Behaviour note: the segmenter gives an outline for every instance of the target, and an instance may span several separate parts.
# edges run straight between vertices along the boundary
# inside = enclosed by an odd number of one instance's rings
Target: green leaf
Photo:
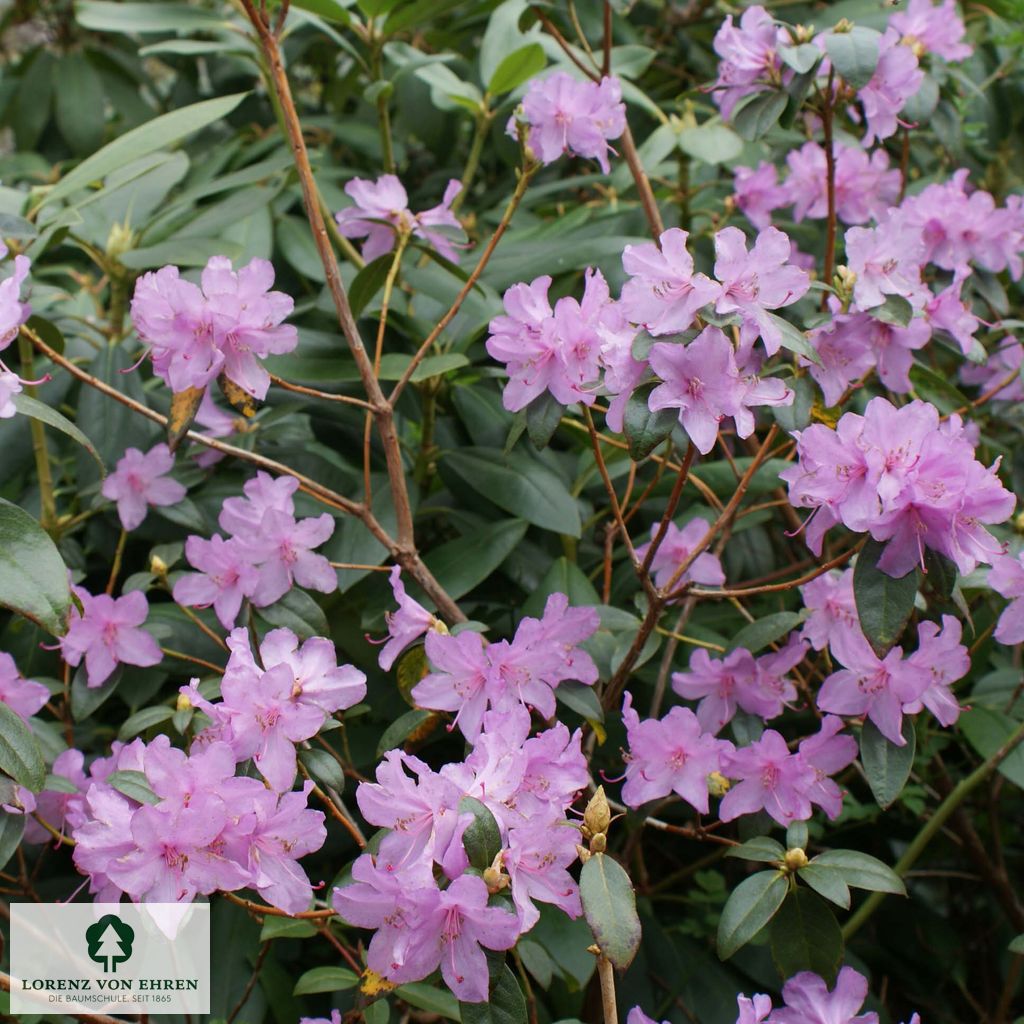
[[[869,785],[876,801],[882,809],[887,809],[897,798],[904,788],[913,765],[916,746],[916,734],[912,717],[904,716],[902,734],[906,742],[901,747],[886,739],[870,720],[865,721],[861,734],[860,745],[861,759]]]
[[[464,483],[501,508],[543,529],[577,538],[581,536],[581,525],[577,503],[560,477],[544,464],[523,451],[513,451],[506,456],[499,449],[468,447],[444,454],[442,464],[461,478]]]
[[[926,74],[918,91],[906,101],[900,113],[901,121],[910,122],[915,125],[923,124],[934,114],[940,99],[940,92],[938,82],[930,75]]]
[[[38,236],[38,230],[31,222],[17,215],[9,213],[0,213],[0,238],[31,239]]]
[[[413,1007],[461,1023],[461,1015],[458,1002],[450,992],[422,982],[416,982],[399,986],[395,991],[395,996]]]
[[[863,88],[872,78],[878,65],[880,32],[861,26],[854,26],[851,31],[842,33],[833,31],[824,35],[826,51],[837,73],[852,87],[856,90]]]
[[[425,556],[424,561],[442,586],[455,601],[459,599],[492,574],[520,543],[527,529],[527,523],[520,519],[498,521],[458,539],[445,543]]]
[[[955,563],[943,554],[929,548],[925,555],[925,565],[926,569],[924,581],[932,590],[946,600],[952,599],[958,580],[958,571]]]
[[[317,934],[316,929],[309,921],[268,915],[264,920],[263,926],[260,935],[260,941],[263,942],[278,938],[307,938]]]
[[[159,803],[160,799],[152,790],[145,774],[141,771],[129,770],[119,770],[110,774],[105,782],[124,795],[140,803],[153,805]]]
[[[876,858],[858,851],[844,850],[830,850],[817,856],[811,860],[811,864],[833,868],[838,871],[848,886],[866,890],[901,895],[906,895],[905,885],[892,869]]]
[[[378,759],[385,753],[400,746],[414,733],[435,716],[435,712],[417,708],[406,712],[390,723],[381,736],[377,748]]]
[[[605,853],[594,853],[583,866],[580,878],[580,894],[586,920],[603,955],[619,970],[625,970],[636,956],[641,938],[641,927],[633,887],[628,875],[619,863]]]
[[[393,253],[387,253],[373,260],[360,269],[353,280],[348,292],[350,305],[353,316],[358,318],[367,305],[384,286],[394,259]]]
[[[513,90],[526,81],[541,72],[546,67],[546,57],[542,46],[538,43],[530,43],[508,54],[497,67],[487,86],[487,91],[493,95],[499,95]]]
[[[772,922],[770,937],[771,955],[781,978],[787,979],[802,971],[810,971],[823,978],[831,988],[842,959],[844,945],[841,931],[832,911],[822,899],[807,888],[799,887],[790,891]]]
[[[914,312],[913,308],[908,300],[898,295],[888,295],[882,304],[867,311],[871,317],[885,323],[903,328],[907,326],[913,318]]]
[[[418,383],[470,364],[468,359],[463,353],[451,352],[425,358],[420,362],[410,378],[411,383]],[[382,358],[379,380],[399,380],[404,374],[412,357],[403,353],[389,353]]]
[[[806,358],[817,365],[821,365],[821,359],[817,352],[810,344],[804,332],[782,317],[766,311],[765,314],[771,323],[781,334],[781,346]]]
[[[680,150],[689,156],[710,165],[715,165],[732,161],[741,155],[744,147],[744,140],[734,130],[721,123],[706,123],[701,125],[685,129],[679,134],[677,143]]]
[[[914,395],[936,406],[943,414],[948,414],[957,409],[970,408],[971,402],[946,376],[916,362],[911,368],[909,373]]]
[[[766,616],[741,628],[733,637],[730,645],[731,649],[744,648],[755,654],[765,647],[787,635],[803,621],[803,615],[795,612],[778,612]]]
[[[389,16],[384,26],[384,34],[390,34],[414,27],[420,24],[433,21],[442,14],[458,6],[464,0],[415,0],[415,2],[403,6]]]
[[[18,412],[51,426],[72,438],[85,448],[95,459],[103,475],[107,472],[100,456],[92,441],[73,423],[61,414],[44,403],[26,394],[17,394],[12,399]]]
[[[186,3],[158,2],[118,2],[114,0],[78,0],[75,5],[76,21],[85,28],[101,32],[138,33],[206,30],[226,24],[226,20],[212,12]]]
[[[482,871],[491,866],[502,847],[501,835],[499,827],[492,813],[484,804],[472,797],[465,796],[460,799],[458,806],[459,815],[469,813],[473,815],[473,821],[467,828],[463,836],[463,844],[471,865]]]
[[[309,12],[343,25],[348,25],[351,20],[351,16],[339,0],[292,0],[292,6]]]
[[[84,662],[76,669],[71,682],[71,713],[75,722],[82,722],[89,718],[117,689],[123,675],[120,664],[114,672],[101,686],[89,687],[87,670]]]
[[[32,517],[19,507],[0,498],[0,604],[32,620],[56,636],[64,635],[71,598],[67,570],[52,540]]]
[[[561,683],[555,690],[555,695],[557,699],[589,721],[600,723],[604,721],[604,711],[593,687],[582,683],[570,680]]]
[[[984,758],[988,758],[1002,747],[1018,724],[1015,720],[999,710],[982,706],[976,706],[961,715],[957,723],[973,748]],[[998,765],[998,771],[1018,786],[1024,789],[1024,745],[1019,745]]]
[[[21,841],[25,824],[25,815],[11,813],[0,810],[0,871],[6,866]]]
[[[548,444],[556,431],[565,409],[548,391],[544,391],[529,403],[525,410],[527,431],[531,441],[537,450],[543,450]]]
[[[315,600],[306,592],[298,588],[292,588],[277,602],[272,605],[258,609],[258,615],[273,626],[290,629],[303,640],[316,636],[323,637],[329,636],[330,630],[325,614]]]
[[[636,462],[645,458],[669,436],[679,420],[678,410],[672,409],[651,410],[649,406],[650,392],[657,386],[653,383],[635,390],[628,400],[623,417],[623,431],[629,446],[630,457]]]
[[[62,55],[54,67],[55,118],[61,134],[72,150],[79,155],[87,155],[93,152],[102,144],[105,127],[105,114],[106,104],[102,81],[98,73],[83,52],[73,50]]]
[[[834,868],[815,863],[809,863],[798,871],[798,877],[822,896],[845,909],[849,909],[851,901],[849,888],[840,871]]]
[[[784,875],[777,871],[763,871],[755,874],[744,880],[731,894],[722,911],[717,934],[717,946],[719,958],[723,960],[728,958],[754,938],[776,913],[787,895],[788,883]]]
[[[525,1000],[515,976],[507,965],[502,965],[490,991],[489,998],[486,1002],[476,1003],[459,1002],[462,1024],[526,1024],[528,1018]]]
[[[127,163],[147,154],[174,144],[183,138],[225,117],[238,106],[249,93],[239,93],[204,101],[174,110],[125,133],[86,159],[60,180],[46,195],[41,206],[52,203],[86,187]]]
[[[345,789],[345,775],[340,765],[327,751],[320,749],[298,750],[298,760],[315,782],[322,786],[327,786],[340,793]]]
[[[806,821],[794,821],[787,828],[785,841],[787,849],[798,849],[805,850],[809,841],[809,830]]]
[[[733,114],[733,126],[740,136],[748,141],[756,141],[769,131],[777,122],[788,104],[788,97],[786,93],[777,91],[768,91],[757,94]]]
[[[325,966],[310,969],[303,973],[296,983],[293,990],[293,995],[299,995],[341,991],[353,988],[359,983],[359,976],[347,968],[332,966]]]
[[[1010,943],[1008,947],[1009,952],[1020,955],[1024,955],[1024,933],[1014,938]],[[0,863],[0,867],[3,867],[2,863]]]
[[[739,845],[727,849],[726,856],[750,861],[774,863],[784,860],[786,849],[775,840],[767,836],[757,836]]]
[[[778,50],[778,55],[782,61],[800,75],[805,74],[813,69],[823,57],[821,50],[815,45],[811,43],[805,43],[795,46],[781,46]]]
[[[920,573],[916,567],[903,577],[896,579],[879,569],[877,563],[886,548],[882,543],[869,538],[857,558],[854,570],[854,592],[859,621],[864,635],[879,658],[883,658],[896,643],[903,632],[912,613],[919,583]]]
[[[785,382],[794,393],[794,401],[789,405],[771,407],[771,413],[780,427],[788,433],[804,429],[811,421],[811,413],[818,393],[811,379],[806,375],[796,378],[789,378]]]
[[[24,720],[0,700],[0,770],[31,791],[39,792],[45,784],[46,767],[38,741]]]
[[[147,729],[160,724],[172,718],[174,714],[174,709],[164,706],[152,706],[137,711],[124,721],[118,732],[118,739],[122,742],[126,742]]]

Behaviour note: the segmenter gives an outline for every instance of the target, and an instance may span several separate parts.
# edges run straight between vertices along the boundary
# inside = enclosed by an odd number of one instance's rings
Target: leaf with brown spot
[[[167,425],[167,437],[170,450],[175,451],[191,427],[205,392],[206,388],[190,388],[173,394]]]
[[[255,415],[261,405],[252,395],[222,373],[218,377],[218,384],[223,394],[232,407],[240,411],[244,417],[251,418]]]

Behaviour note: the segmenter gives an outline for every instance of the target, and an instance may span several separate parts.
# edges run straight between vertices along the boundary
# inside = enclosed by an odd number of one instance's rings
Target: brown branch
[[[267,940],[262,946],[258,955],[251,974],[243,991],[238,1001],[226,1019],[226,1024],[232,1024],[250,997],[255,986],[271,944]]]
[[[252,913],[264,916],[282,917],[299,920],[317,920],[329,918],[335,916],[336,912],[332,909],[313,910],[294,913],[289,913],[276,907],[260,904],[242,897],[238,897],[234,893],[224,891],[219,894],[229,901],[244,908]]]
[[[326,392],[285,380],[271,373],[270,378],[273,384],[285,390],[313,398],[341,403],[350,404],[368,410],[372,410],[370,403],[356,397]]]

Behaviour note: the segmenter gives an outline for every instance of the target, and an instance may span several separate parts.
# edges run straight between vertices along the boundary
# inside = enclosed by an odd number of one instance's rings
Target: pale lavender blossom
[[[679,568],[708,533],[711,525],[705,520],[699,517],[691,519],[682,529],[673,522],[668,523],[663,539],[651,562],[650,567],[656,586],[660,589],[667,586]],[[676,582],[676,587],[688,581],[704,585],[719,586],[724,585],[725,577],[720,558],[715,554],[705,551],[698,555]],[[652,542],[648,542],[635,548],[637,559],[642,563],[646,557]],[[651,530],[652,541],[659,529],[658,524],[653,524]]]
[[[19,671],[13,658],[9,653],[0,651],[0,703],[4,704],[24,720],[36,714],[49,700],[49,690],[41,683],[25,678]]]
[[[734,199],[737,206],[756,229],[762,230],[770,225],[774,211],[791,203],[787,189],[778,183],[778,171],[774,164],[762,160],[756,169],[745,167],[736,168],[734,174]]]
[[[103,496],[117,503],[118,514],[123,528],[128,531],[135,529],[143,522],[150,506],[164,506],[175,505],[185,497],[187,490],[184,485],[168,476],[174,466],[174,457],[166,443],[159,443],[144,454],[140,449],[129,447],[118,462],[114,472],[110,473],[103,482],[102,489]]]
[[[752,5],[743,12],[737,27],[734,23],[732,15],[727,16],[715,35],[713,46],[720,59],[718,66],[718,77],[714,87],[714,97],[721,110],[723,118],[730,119],[740,99],[759,91],[772,80],[779,77],[782,67],[777,48],[788,40],[788,33],[777,25],[769,13],[760,5]]]
[[[873,1012],[858,1015],[857,1011],[862,1007],[868,991],[867,979],[850,967],[845,967],[839,972],[834,989],[830,991],[822,978],[810,972],[802,972],[789,979],[783,987],[784,1006],[774,1009],[765,1024],[878,1024],[878,1015]]]
[[[974,49],[963,41],[966,31],[955,0],[944,0],[936,5],[930,0],[910,0],[906,10],[894,13],[889,21],[890,26],[900,33],[904,44],[939,56],[950,62],[961,62],[970,57]]]
[[[994,635],[998,642],[1007,645],[1012,645],[1024,642],[1024,551],[1015,556],[1005,555],[995,560],[988,576],[989,587],[1010,601],[1000,615]]]
[[[14,396],[22,392],[22,381],[16,374],[7,370],[0,370],[0,419],[8,419],[17,414],[17,408],[13,400]]]
[[[31,268],[31,260],[26,256],[18,254],[14,257],[12,273],[0,281],[0,351],[6,349],[16,337],[19,329],[31,314],[31,307],[21,300],[21,289],[27,278]],[[0,259],[4,259],[8,254],[7,246],[0,240]]]
[[[863,141],[864,146],[886,139],[895,133],[898,125],[898,115],[908,100],[918,92],[924,79],[924,73],[912,48],[902,43],[898,32],[890,27],[879,40],[879,54],[876,69],[869,82],[858,91],[857,96],[863,106],[867,128]]]
[[[388,633],[378,659],[379,667],[386,671],[390,670],[398,656],[412,643],[435,625],[437,619],[414,599],[408,596],[401,578],[401,568],[396,565],[390,570],[389,580],[398,611],[385,613]]]
[[[720,803],[719,816],[723,822],[764,809],[779,824],[787,826],[794,821],[805,820],[811,816],[812,808],[809,793],[818,780],[814,769],[797,753],[791,753],[783,737],[775,730],[767,729],[760,739],[724,757],[723,774],[740,781],[727,792]]]
[[[1004,385],[989,396],[989,401],[1019,402],[1024,400],[1024,377],[1019,373],[1024,362],[1024,346],[1014,337],[1009,335],[1000,341],[988,355],[987,361],[980,365],[965,362],[958,373],[964,383],[977,386],[982,394],[986,394],[1000,384]]]
[[[942,726],[947,727],[955,723],[959,716],[961,708],[952,691],[952,685],[964,677],[970,669],[970,658],[968,650],[962,643],[962,625],[955,616],[943,615],[941,625],[927,620],[918,624],[918,649],[908,658],[908,662],[930,674],[931,682],[921,695],[921,704],[929,709]],[[921,709],[909,708],[911,712]]]
[[[804,606],[810,613],[804,623],[800,634],[817,651],[825,650],[837,630],[860,630],[853,586],[853,569],[848,569],[842,572],[832,571],[821,575],[800,587]]]

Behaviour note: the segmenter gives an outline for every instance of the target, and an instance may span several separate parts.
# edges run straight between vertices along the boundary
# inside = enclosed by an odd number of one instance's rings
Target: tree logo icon
[[[103,965],[104,973],[116,973],[117,964],[127,961],[132,956],[132,947],[135,935],[134,930],[117,916],[113,914],[107,914],[86,929],[85,935],[89,957],[94,961]]]

